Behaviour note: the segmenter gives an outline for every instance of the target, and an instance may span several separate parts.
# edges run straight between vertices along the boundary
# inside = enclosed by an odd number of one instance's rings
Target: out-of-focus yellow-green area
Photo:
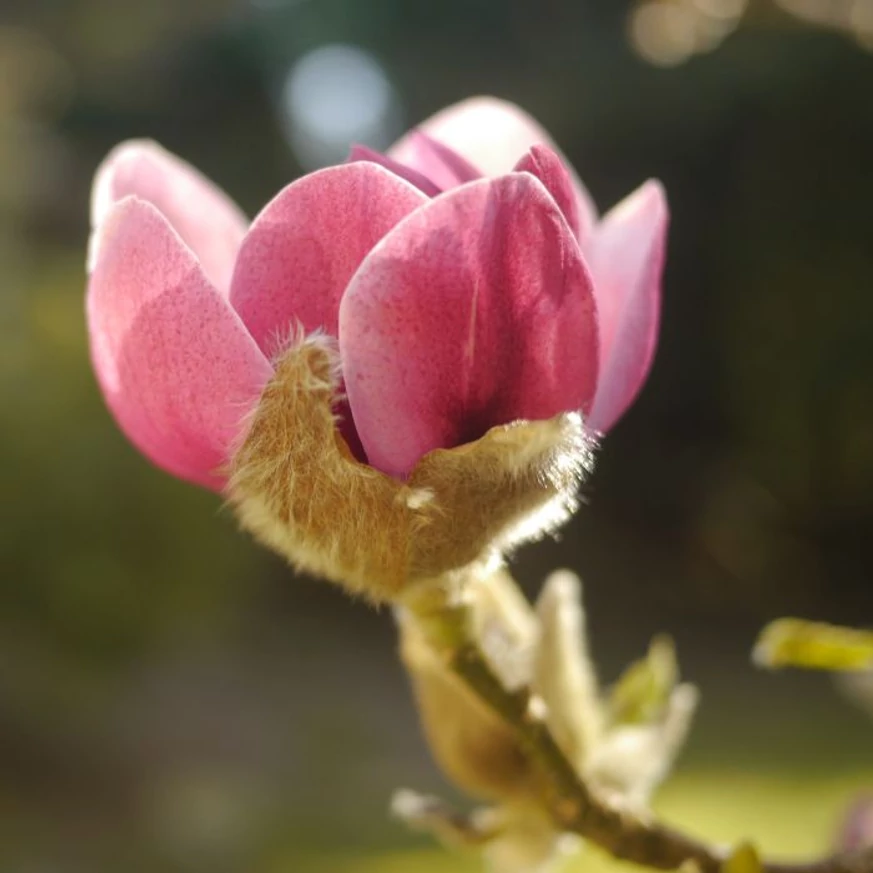
[[[513,568],[531,593],[556,565],[570,566],[584,577],[593,648],[605,682],[612,682],[660,631],[675,637],[682,675],[702,687],[702,709],[677,774],[657,799],[668,820],[716,840],[752,838],[765,850],[797,856],[826,848],[848,801],[873,782],[871,683],[835,684],[828,675],[759,672],[749,660],[756,633],[783,614],[859,627],[873,625],[873,116],[870,0],[654,0],[599,3],[582,0],[450,0],[422,5],[401,0],[151,0],[5,0],[0,9],[0,746],[0,871],[254,873],[406,873],[476,869],[469,860],[441,852],[386,817],[391,792],[400,785],[452,796],[428,759],[395,649],[391,618],[292,572],[241,535],[219,499],[153,470],[120,435],[103,404],[90,373],[82,303],[90,179],[102,156],[121,138],[150,136],[204,169],[253,215],[278,189],[305,170],[342,158],[350,140],[382,148],[411,123],[466,95],[491,92],[523,104],[549,128],[604,209],[652,175],[664,180],[673,210],[661,340],[653,373],[639,401],[603,446],[582,510],[560,540],[526,549]],[[604,869],[593,852],[577,869]]]

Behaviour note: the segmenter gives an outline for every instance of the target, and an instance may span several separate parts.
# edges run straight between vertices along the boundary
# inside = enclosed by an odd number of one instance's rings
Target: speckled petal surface
[[[131,196],[115,204],[101,220],[96,262],[90,279],[86,307],[93,364],[108,406],[128,438],[156,464],[174,475],[217,490],[224,484],[219,472],[241,432],[244,420],[273,370],[225,299],[209,281],[196,257],[153,205]]]
[[[573,181],[566,166],[556,152],[544,145],[536,145],[531,147],[516,165],[515,172],[529,172],[540,180],[549,192],[564,215],[574,235],[578,240],[580,233],[580,222],[578,201],[573,185]]]
[[[132,194],[153,204],[162,214],[199,259],[205,273],[218,290],[227,293],[238,249],[248,226],[248,219],[227,195],[192,166],[155,143],[147,140],[132,140],[119,145],[111,151],[96,173],[92,190],[91,213],[92,228],[98,227],[116,202]],[[89,264],[96,258],[92,243]]]
[[[439,196],[404,220],[368,255],[351,282],[340,309],[340,346],[350,406],[371,464],[393,475],[404,476],[427,451],[474,440],[493,426],[522,418],[544,419],[566,410],[587,409],[596,385],[598,361],[596,314],[591,282],[577,244],[551,195],[537,179],[526,173],[513,173],[495,179],[475,181]]]
[[[336,337],[338,312],[341,298],[353,274],[372,247],[405,216],[428,201],[426,195],[395,174],[371,162],[353,162],[311,173],[288,186],[261,211],[243,242],[232,281],[230,301],[267,357],[274,357],[298,322],[308,334],[319,328]]]

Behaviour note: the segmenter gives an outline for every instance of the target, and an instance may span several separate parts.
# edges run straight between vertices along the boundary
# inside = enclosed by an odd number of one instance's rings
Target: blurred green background
[[[657,806],[669,819],[717,840],[755,835],[765,849],[797,855],[826,847],[848,797],[873,780],[873,725],[825,676],[757,674],[747,659],[758,626],[783,613],[867,625],[873,615],[873,212],[873,0],[651,0],[635,5],[617,0],[154,0],[0,0],[0,465],[0,869],[5,873],[104,871],[407,873],[474,870],[471,860],[444,854],[386,818],[389,795],[399,784],[452,795],[428,759],[395,652],[390,618],[293,572],[242,535],[217,499],[154,470],[126,443],[107,414],[90,373],[82,311],[89,186],[95,166],[115,141],[152,136],[206,171],[252,213],[303,170],[341,159],[351,139],[382,147],[407,126],[463,96],[489,92],[518,102],[550,128],[604,209],[651,175],[665,181],[673,215],[660,349],[648,387],[603,447],[585,506],[559,542],[529,547],[515,565],[531,593],[551,567],[568,565],[583,575],[597,658],[606,682],[660,630],[675,635],[685,675],[703,687],[703,707],[689,747]]]

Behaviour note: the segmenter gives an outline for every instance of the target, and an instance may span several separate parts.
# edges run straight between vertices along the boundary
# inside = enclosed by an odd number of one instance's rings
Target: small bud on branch
[[[760,666],[776,669],[786,667],[794,667],[835,671],[853,671],[873,668],[873,632],[841,627],[834,625],[793,618],[781,618],[767,625],[761,633],[753,651],[753,661]]]

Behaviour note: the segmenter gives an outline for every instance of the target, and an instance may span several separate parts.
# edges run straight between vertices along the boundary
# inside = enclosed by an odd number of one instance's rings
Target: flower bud
[[[471,794],[484,799],[503,801],[528,795],[533,789],[531,764],[518,745],[511,728],[481,701],[447,667],[440,653],[434,650],[418,616],[409,609],[400,608],[397,612],[401,644],[401,656],[411,678],[421,721],[432,752],[439,764],[455,783]],[[463,597],[471,618],[472,634],[506,689],[515,690],[529,683],[531,660],[537,636],[536,623],[530,607],[504,571],[474,574],[464,585]]]
[[[567,570],[550,575],[534,610],[505,570],[479,567],[459,586],[455,577],[443,581],[466,617],[464,639],[456,640],[450,632],[449,649],[474,644],[508,693],[528,689],[530,704],[527,717],[543,721],[575,772],[594,790],[638,811],[644,810],[655,787],[664,779],[684,740],[698,699],[695,687],[677,683],[678,669],[670,641],[657,638],[646,658],[631,666],[610,697],[601,693],[586,642],[585,618],[579,580]],[[398,612],[402,658],[412,680],[422,724],[435,759],[454,782],[472,794],[496,803],[473,817],[483,853],[496,873],[551,870],[565,843],[543,803],[543,775],[509,727],[461,681],[447,662],[443,639],[431,632],[428,591],[417,591]],[[449,818],[435,828],[432,808],[429,822],[413,816],[443,839]]]

